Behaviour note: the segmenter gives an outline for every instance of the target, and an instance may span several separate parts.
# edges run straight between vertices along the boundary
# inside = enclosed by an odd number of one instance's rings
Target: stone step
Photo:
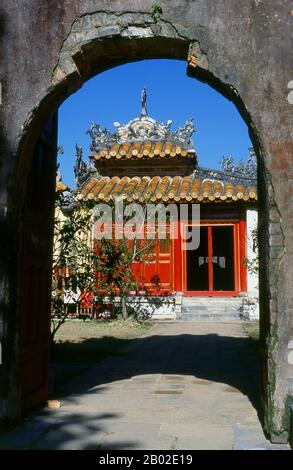
[[[239,320],[239,308],[242,304],[242,298],[216,298],[206,297],[204,298],[188,297],[183,298],[181,313],[176,317],[181,320],[208,320],[212,321],[221,320]]]
[[[231,306],[214,306],[210,307],[204,306],[199,306],[193,305],[195,306],[183,306],[182,309],[183,312],[199,312],[197,313],[204,312],[215,312],[213,313],[221,312],[225,312],[238,311],[239,305]]]
[[[241,320],[240,319],[239,315],[226,314],[212,314],[208,315],[194,314],[181,314],[176,318],[177,320],[188,321],[237,321]]]
[[[208,305],[229,304],[240,304],[244,298],[234,297],[229,298],[225,297],[183,297],[182,301],[184,305],[196,304],[197,305],[203,305],[210,304]]]

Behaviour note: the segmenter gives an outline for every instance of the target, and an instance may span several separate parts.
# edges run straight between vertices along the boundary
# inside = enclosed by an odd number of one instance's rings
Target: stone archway
[[[78,0],[70,14],[57,7],[57,17],[46,11],[49,20],[44,32],[37,28],[35,34],[47,51],[42,58],[37,50],[35,60],[27,44],[23,44],[24,53],[33,70],[24,69],[23,82],[20,88],[25,95],[21,100],[21,93],[16,93],[16,102],[7,100],[5,119],[4,165],[2,169],[2,221],[8,243],[2,265],[3,276],[1,305],[3,309],[2,332],[3,360],[1,382],[0,416],[5,420],[17,418],[20,413],[19,328],[21,291],[23,284],[19,254],[21,249],[23,214],[27,191],[32,182],[29,178],[34,146],[44,124],[65,98],[78,89],[86,80],[106,69],[125,62],[151,58],[172,58],[188,60],[188,74],[205,81],[234,102],[247,124],[259,160],[259,191],[261,195],[260,233],[261,237],[261,327],[263,372],[262,383],[265,426],[272,441],[286,441],[289,430],[289,406],[292,399],[292,382],[293,370],[288,358],[290,340],[293,336],[290,295],[293,271],[286,256],[293,244],[290,222],[292,215],[289,200],[293,190],[288,186],[283,191],[281,178],[289,179],[290,122],[289,105],[284,96],[285,83],[277,68],[272,75],[268,67],[269,43],[263,46],[265,61],[255,54],[253,43],[259,38],[265,39],[257,30],[265,12],[258,12],[246,1],[239,11],[231,7],[232,16],[241,20],[246,13],[254,26],[243,24],[240,29],[227,21],[225,11],[219,7],[209,10],[209,1],[204,7],[195,1],[196,11],[189,1],[183,2],[185,9],[174,0],[174,12],[168,5],[164,17],[155,22],[142,2],[138,2],[137,11],[129,13],[125,5],[116,11],[91,11],[86,1],[81,9]],[[8,69],[12,84],[16,87],[21,72]],[[57,34],[59,48],[49,42],[59,26],[63,30]],[[13,43],[12,34],[8,27],[6,41]],[[14,24],[12,19],[7,7],[7,24]],[[284,53],[284,36],[277,49]],[[289,61],[283,56],[283,66],[289,68]],[[209,11],[213,11],[213,22],[209,18]],[[33,36],[27,41],[33,47]],[[20,36],[17,47],[22,49]],[[280,63],[275,51],[275,62]],[[36,74],[33,85],[32,72]],[[29,24],[29,16],[23,20]],[[23,63],[18,51],[17,58]]]

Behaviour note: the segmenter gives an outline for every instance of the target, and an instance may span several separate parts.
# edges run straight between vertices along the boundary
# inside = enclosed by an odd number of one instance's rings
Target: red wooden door
[[[21,254],[19,312],[20,310],[19,365],[22,400],[22,406],[24,410],[33,406],[47,398],[48,390],[49,340],[51,291],[52,242],[56,162],[56,143],[57,117],[55,116],[48,122],[43,131],[34,150],[28,182],[23,216]]]
[[[146,292],[149,295],[160,295],[173,293],[173,280],[172,241],[170,238],[170,228],[169,224],[166,228],[165,238],[160,238],[159,231],[156,230],[155,240],[147,239],[141,242],[147,246],[143,262],[134,262],[132,266],[132,272],[139,285],[141,290]]]
[[[173,289],[172,283],[173,275],[172,276],[173,266],[172,255],[170,233],[170,226],[166,226],[166,238],[158,239],[157,246],[157,266],[158,278],[160,281],[160,289],[162,294],[168,294],[172,293]]]
[[[200,228],[200,245],[196,250],[184,251],[185,295],[194,296],[235,296],[239,295],[240,290],[245,291],[246,285],[246,274],[245,265],[241,270],[241,261],[245,256],[245,222],[241,221],[242,230],[239,236],[239,222],[235,223],[223,222],[209,224],[202,224]],[[242,247],[240,251],[239,245]]]

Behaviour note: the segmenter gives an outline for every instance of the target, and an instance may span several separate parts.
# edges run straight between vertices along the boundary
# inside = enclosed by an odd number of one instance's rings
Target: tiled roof
[[[91,178],[84,186],[81,190],[81,197],[106,202],[117,196],[123,197],[128,202],[160,202],[209,202],[216,201],[220,202],[245,201],[255,202],[257,199],[257,190],[255,186],[247,186],[240,184],[229,182],[224,182],[217,180],[196,178],[195,174],[183,177],[179,176],[151,176],[117,177],[119,176],[107,177]]]
[[[169,141],[165,142],[155,142],[147,141],[143,143],[133,143],[115,144],[112,146],[103,148],[97,152],[91,158],[96,161],[113,159],[117,160],[122,159],[145,159],[163,157],[172,158],[177,157],[186,157],[195,159],[195,152],[185,150],[179,145]]]
[[[62,181],[58,181],[56,184],[55,189],[56,192],[62,192],[67,190],[68,189],[69,189],[67,185]]]

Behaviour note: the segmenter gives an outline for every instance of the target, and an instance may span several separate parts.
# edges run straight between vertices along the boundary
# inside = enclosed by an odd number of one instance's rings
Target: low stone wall
[[[178,314],[181,313],[182,300],[181,297],[177,300],[177,296],[159,297],[161,296],[128,296],[127,299],[127,306],[130,311],[132,308],[136,316],[141,319],[168,320],[175,320]],[[120,297],[116,297],[113,299],[109,299],[109,303],[114,303],[114,306],[120,307]],[[105,305],[107,304],[107,298],[104,299]]]
[[[129,305],[134,309],[136,314],[138,318],[146,319],[163,320],[172,320],[176,319],[176,304],[174,296],[164,297],[149,297],[129,297],[127,300]]]
[[[249,295],[242,298],[242,305],[240,306],[239,313],[239,318],[242,320],[259,320],[259,298],[257,297],[250,297]]]
[[[257,237],[258,215],[258,210],[248,210],[246,214],[247,220],[247,258],[248,262],[247,271],[248,276],[247,279],[248,286],[247,298],[243,302],[243,312],[248,320],[259,320],[259,268],[258,270],[259,258]]]
[[[129,299],[139,318],[146,318],[158,320],[172,320],[176,319],[176,309],[175,298],[172,296],[168,297],[138,297]]]

